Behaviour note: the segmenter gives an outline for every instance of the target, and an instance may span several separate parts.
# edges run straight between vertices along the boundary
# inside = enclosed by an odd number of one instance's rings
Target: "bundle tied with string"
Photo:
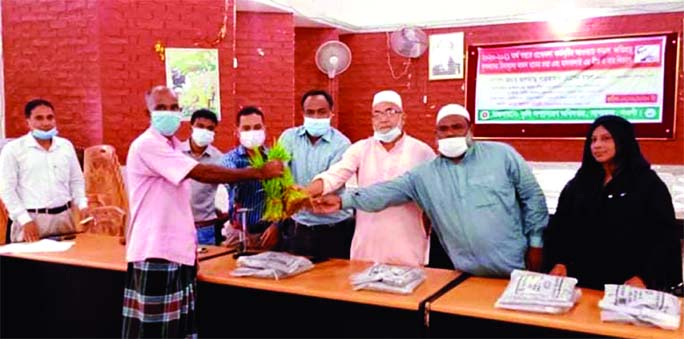
[[[289,168],[285,167],[284,171],[282,176],[261,181],[264,189],[266,202],[265,210],[261,220],[275,222],[283,220],[294,214],[303,207],[309,198],[309,195],[295,185],[294,178]],[[261,168],[269,161],[281,161],[286,162],[291,160],[291,156],[284,147],[280,143],[276,142],[268,152],[265,160],[260,151],[254,151],[250,157],[250,165],[257,169]]]

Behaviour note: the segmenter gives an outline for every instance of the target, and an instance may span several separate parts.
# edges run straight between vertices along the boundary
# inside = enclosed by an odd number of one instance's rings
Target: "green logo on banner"
[[[605,108],[574,108],[552,109],[492,109],[478,110],[478,121],[483,122],[511,122],[534,123],[575,122],[591,122],[601,115],[617,115],[631,121],[647,121],[660,122],[662,117],[660,107],[653,107],[627,107]]]

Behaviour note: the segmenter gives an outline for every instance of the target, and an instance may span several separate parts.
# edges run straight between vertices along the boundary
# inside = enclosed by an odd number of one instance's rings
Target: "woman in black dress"
[[[678,284],[682,279],[681,247],[671,197],[666,186],[652,169],[641,153],[631,123],[617,116],[602,116],[595,120],[587,134],[581,166],[573,179],[568,182],[561,193],[557,208],[544,235],[544,267],[552,274],[577,278],[580,286],[602,290],[605,284],[623,284],[661,290]]]

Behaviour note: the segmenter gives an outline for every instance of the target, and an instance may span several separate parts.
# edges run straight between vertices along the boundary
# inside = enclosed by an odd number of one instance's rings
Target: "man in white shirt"
[[[85,193],[85,181],[72,143],[66,139],[58,137],[54,109],[51,103],[42,99],[35,99],[25,105],[25,114],[30,132],[4,146],[0,156],[0,197],[6,206],[12,222],[10,237],[12,242],[35,241],[47,236],[75,232],[76,228],[71,212],[72,202],[76,204],[83,215],[87,210],[87,199]]]
[[[312,196],[334,192],[344,185],[350,178],[357,176],[360,188],[393,179],[421,164],[430,161],[436,157],[431,147],[407,134],[403,129],[405,116],[401,96],[393,90],[384,90],[375,94],[371,107],[371,119],[374,131],[373,136],[356,142],[345,151],[341,160],[334,164],[326,171],[317,175],[307,189]],[[423,211],[412,201],[374,213],[356,211],[356,226],[351,245],[350,256],[351,260],[360,260],[402,265],[421,266],[428,265],[430,236],[422,218]]]

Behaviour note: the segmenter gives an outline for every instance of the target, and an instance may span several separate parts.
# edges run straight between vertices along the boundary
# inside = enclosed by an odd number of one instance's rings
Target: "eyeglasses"
[[[388,108],[384,111],[373,111],[372,113],[372,117],[375,118],[386,117],[390,117],[403,113],[402,111],[394,109],[395,108]]]

